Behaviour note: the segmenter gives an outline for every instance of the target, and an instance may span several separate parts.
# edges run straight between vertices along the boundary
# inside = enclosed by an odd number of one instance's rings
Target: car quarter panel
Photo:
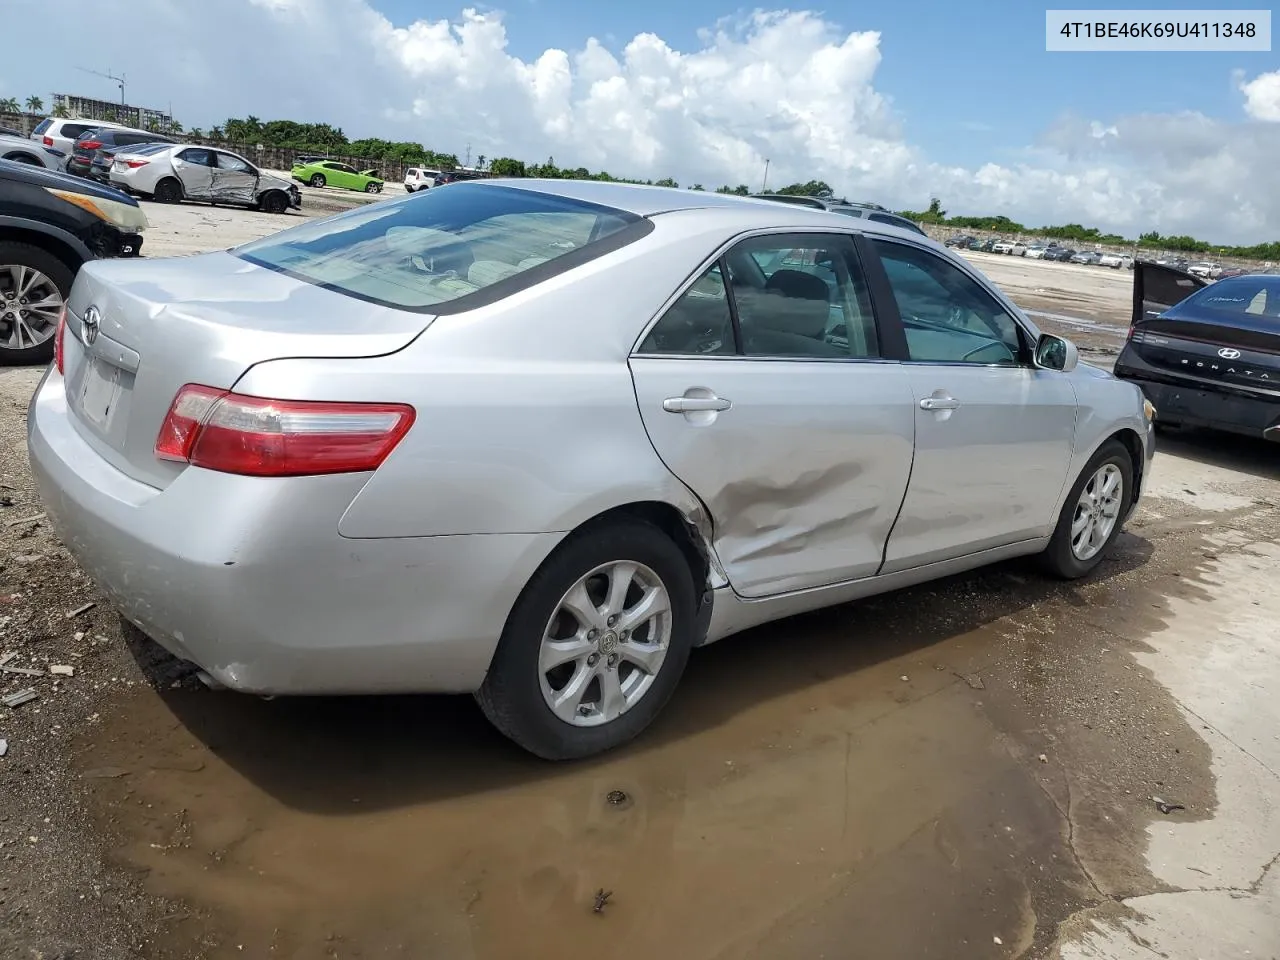
[[[356,361],[301,359],[271,361],[254,366],[235,387],[240,392],[291,399],[313,398],[410,402],[418,412],[414,427],[345,512],[339,530],[352,538],[566,531],[615,506],[638,501],[662,501],[678,506],[690,519],[701,515],[696,498],[668,471],[651,446],[638,410],[627,359],[638,335],[671,294],[726,237],[724,226],[699,227],[697,219],[658,217],[654,231],[638,241],[490,305],[436,319],[410,347],[386,356]]]
[[[1071,373],[1071,383],[1077,397],[1077,422],[1075,442],[1067,479],[1058,499],[1059,512],[1074,482],[1100,447],[1110,438],[1127,431],[1138,439],[1142,446],[1137,495],[1141,495],[1142,481],[1149,473],[1150,465],[1155,453],[1154,425],[1143,416],[1143,393],[1135,384],[1115,379],[1107,371],[1082,363]]]

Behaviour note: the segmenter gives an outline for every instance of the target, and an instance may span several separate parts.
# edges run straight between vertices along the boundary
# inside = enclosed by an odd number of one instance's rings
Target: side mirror
[[[1075,345],[1065,338],[1049,334],[1042,334],[1037,343],[1034,355],[1035,365],[1040,368],[1068,373],[1075,369],[1079,360],[1078,350]]]

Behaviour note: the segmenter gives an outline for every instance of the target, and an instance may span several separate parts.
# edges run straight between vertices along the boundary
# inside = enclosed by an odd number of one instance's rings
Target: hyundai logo
[[[83,342],[88,346],[95,342],[99,334],[101,319],[100,312],[96,306],[90,305],[84,313],[81,324],[81,331]]]
[[[1228,347],[1225,347],[1218,350],[1218,356],[1224,359],[1230,360],[1239,358],[1241,355],[1241,351],[1237,349]]]

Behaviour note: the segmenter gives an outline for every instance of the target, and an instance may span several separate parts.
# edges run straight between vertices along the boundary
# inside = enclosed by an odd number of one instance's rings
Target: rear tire
[[[184,193],[181,183],[174,177],[165,177],[154,186],[152,197],[156,202],[165,203],[178,203],[182,201]]]
[[[327,179],[324,175],[317,173],[312,176],[308,182],[311,187],[319,189],[325,187],[327,183]]]
[[[1099,564],[1118,536],[1132,502],[1134,467],[1129,450],[1116,439],[1104,443],[1091,459],[1073,485],[1065,501],[1051,541],[1041,556],[1041,563],[1047,573],[1062,579],[1079,579],[1091,573]],[[1121,488],[1107,490],[1110,483],[1118,483]]]
[[[59,310],[70,292],[76,269],[42,248],[22,243],[0,241],[0,367],[50,362],[54,352],[56,322],[51,326],[49,312]],[[19,291],[13,288],[22,269],[22,281],[28,285],[28,292],[39,298],[37,302],[49,301],[53,296],[50,286],[55,289],[59,302],[41,310],[38,315],[28,314],[24,321],[24,329],[43,338],[38,343],[20,348],[9,345],[18,318],[11,317],[15,310],[21,311],[24,306],[20,303],[14,308],[7,307]],[[33,278],[32,272],[38,273],[44,280]],[[38,318],[40,325],[36,330],[35,323]]]
[[[534,574],[511,611],[487,676],[475,697],[487,717],[505,735],[530,752],[546,760],[576,759],[613,749],[633,739],[651,723],[671,696],[687,663],[695,630],[696,591],[689,565],[678,546],[661,529],[630,518],[579,531],[564,541]],[[646,620],[635,619],[649,596],[666,599],[666,611]],[[648,655],[665,650],[651,672],[637,667],[636,653],[648,651]],[[549,702],[576,685],[578,693],[558,715]],[[589,631],[585,619],[573,613],[585,605],[595,608],[586,619],[598,620],[597,629]],[[609,613],[614,581],[630,586],[620,592],[615,615]],[[556,645],[574,645],[574,657],[556,656]],[[614,701],[615,711],[606,701],[606,686],[628,702]],[[629,638],[624,630],[630,620],[635,632]],[[582,602],[569,599],[580,589]],[[559,666],[544,666],[551,656]]]

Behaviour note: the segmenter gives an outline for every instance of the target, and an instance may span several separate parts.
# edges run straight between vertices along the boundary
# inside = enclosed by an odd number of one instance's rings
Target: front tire
[[[58,317],[72,286],[74,271],[68,264],[42,248],[23,243],[3,242],[0,246],[0,366],[46,363],[52,359]]]
[[[490,669],[476,698],[486,716],[502,733],[533,754],[548,760],[576,759],[613,749],[633,739],[650,724],[670,698],[687,664],[695,629],[696,592],[690,567],[679,547],[658,528],[637,520],[622,520],[580,531],[564,541],[533,576],[510,613]]]
[[[1104,443],[1091,459],[1073,485],[1065,502],[1052,538],[1041,559],[1047,572],[1062,579],[1080,579],[1096,568],[1119,534],[1132,501],[1134,469],[1130,452],[1117,440],[1111,439]]]
[[[264,212],[277,215],[284,214],[287,210],[289,205],[288,198],[282,193],[278,191],[273,191],[266,194],[260,201],[261,208]]]

